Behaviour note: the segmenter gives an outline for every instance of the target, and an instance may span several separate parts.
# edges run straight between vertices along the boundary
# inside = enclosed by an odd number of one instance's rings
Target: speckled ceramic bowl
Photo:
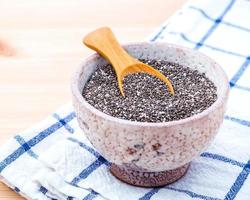
[[[196,51],[182,47],[166,43],[157,43],[143,42],[124,45],[124,48],[133,56],[137,58],[148,59],[159,59],[180,64],[205,73],[208,78],[217,86],[218,100],[202,113],[176,121],[157,123],[135,122],[117,118],[108,115],[96,109],[87,102],[82,96],[82,90],[92,74],[99,66],[106,64],[106,61],[97,54],[92,55],[82,62],[81,66],[75,74],[72,80],[72,85],[73,103],[79,124],[87,137],[100,154],[113,164],[110,167],[111,173],[123,181],[137,186],[152,187],[161,186],[175,181],[184,175],[188,168],[190,161],[206,149],[216,134],[222,122],[229,90],[227,77],[224,72],[218,64],[206,56]]]

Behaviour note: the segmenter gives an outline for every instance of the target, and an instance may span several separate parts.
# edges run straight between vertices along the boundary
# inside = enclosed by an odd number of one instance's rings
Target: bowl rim
[[[170,43],[164,42],[156,42],[146,41],[144,42],[134,42],[122,44],[123,47],[126,48],[131,46],[150,45],[160,45],[167,46],[170,48],[181,49],[187,52],[194,52],[204,57],[213,64],[216,69],[219,70],[222,75],[222,80],[225,85],[225,89],[212,105],[200,113],[191,116],[183,119],[176,120],[164,122],[145,122],[133,121],[114,117],[103,112],[97,109],[86,101],[82,95],[78,88],[78,82],[83,66],[87,63],[101,56],[97,53],[93,53],[92,55],[86,57],[80,64],[80,65],[74,73],[71,79],[71,89],[72,95],[76,98],[79,103],[90,111],[102,118],[106,120],[121,124],[133,126],[148,127],[170,127],[191,122],[194,121],[199,120],[205,117],[221,106],[222,104],[226,103],[227,98],[229,93],[229,84],[227,76],[225,72],[219,64],[212,59],[206,55],[196,50],[178,45]]]

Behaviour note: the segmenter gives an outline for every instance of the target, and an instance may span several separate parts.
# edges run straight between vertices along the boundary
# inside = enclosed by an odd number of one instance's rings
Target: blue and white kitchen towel
[[[185,177],[175,183],[165,187],[146,189],[134,187],[123,183],[111,176],[107,168],[109,164],[103,157],[96,152],[79,129],[72,106],[67,105],[31,129],[17,135],[0,149],[0,172],[1,180],[26,198],[43,200],[48,199],[68,200],[73,199],[90,200],[94,199],[127,200],[181,200],[192,199],[215,200],[223,199],[228,200],[238,199],[243,200],[250,200],[250,62],[250,1],[244,0],[195,0],[187,3],[183,8],[162,26],[150,37],[150,41],[165,41],[182,45],[196,49],[208,55],[217,61],[225,70],[230,80],[231,91],[226,115],[222,126],[215,140],[207,151],[201,154],[201,156],[193,161],[189,170]]]

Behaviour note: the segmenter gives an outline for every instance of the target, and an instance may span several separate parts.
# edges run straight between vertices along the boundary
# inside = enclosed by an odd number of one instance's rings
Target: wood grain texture
[[[92,52],[83,46],[81,42],[82,38],[85,34],[98,27],[103,26],[110,26],[114,31],[121,42],[131,42],[144,40],[158,26],[187,0],[135,0],[131,1],[125,0],[74,0],[70,1],[64,0],[56,0],[52,1],[48,0],[0,0],[0,94],[0,145],[16,133],[22,131],[38,122],[62,105],[71,99],[69,84],[71,75],[81,60]],[[16,200],[23,199],[0,182],[0,200]]]

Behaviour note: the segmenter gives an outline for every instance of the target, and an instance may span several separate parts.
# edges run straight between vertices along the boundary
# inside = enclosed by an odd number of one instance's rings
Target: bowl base
[[[149,172],[141,171],[137,169],[133,169],[129,167],[125,166],[119,166],[115,164],[111,164],[110,168],[110,172],[117,178],[122,181],[131,185],[142,187],[157,187],[164,186],[171,183],[175,182],[183,176],[184,176],[187,171],[189,167],[190,163],[189,163],[177,168],[172,170],[168,170],[159,172]]]

